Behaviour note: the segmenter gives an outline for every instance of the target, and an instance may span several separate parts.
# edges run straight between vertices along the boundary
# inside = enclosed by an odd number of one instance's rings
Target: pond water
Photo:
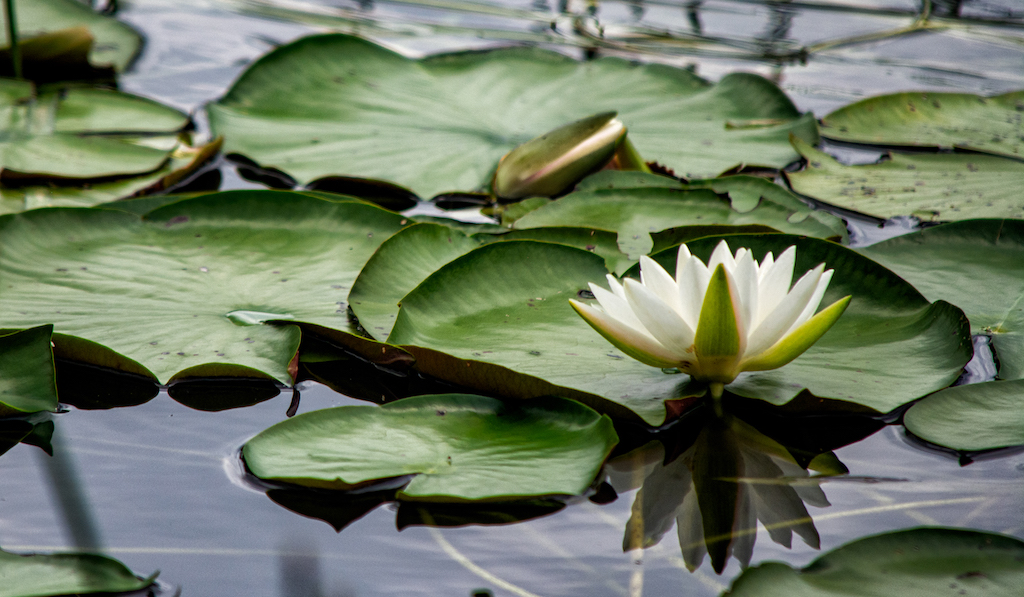
[[[289,390],[252,406],[216,412],[196,411],[172,399],[165,390],[139,406],[106,410],[77,409],[55,415],[54,460],[30,444],[18,444],[0,459],[0,544],[7,551],[54,551],[95,544],[142,575],[158,570],[170,593],[180,587],[182,595],[288,596],[467,595],[482,587],[496,595],[541,596],[602,595],[718,595],[742,569],[734,557],[719,576],[706,560],[694,573],[687,570],[674,529],[647,550],[623,552],[623,538],[639,479],[664,456],[657,448],[616,462],[608,472],[618,498],[581,498],[556,513],[514,524],[437,528],[414,524],[398,532],[393,504],[376,507],[341,531],[279,505],[243,475],[237,453],[244,440],[284,418],[293,401]],[[201,105],[220,96],[247,64],[274,46],[325,28],[361,32],[411,53],[493,45],[507,40],[538,41],[580,56],[589,31],[604,27],[607,44],[598,51],[693,67],[700,75],[713,80],[736,70],[759,72],[778,82],[802,109],[820,115],[862,97],[910,88],[993,94],[1024,87],[1024,9],[1018,0],[933,2],[934,15],[962,14],[949,29],[867,40],[848,39],[909,26],[922,8],[917,0],[767,3],[753,1],[548,3],[543,0],[498,2],[213,0],[119,2],[118,16],[144,33],[147,42],[139,61],[121,79],[122,88],[192,112],[205,134]],[[901,425],[880,425],[865,438],[833,450],[849,473],[819,481],[824,497],[805,498],[821,550],[795,538],[790,549],[773,542],[764,526],[758,527],[750,563],[775,560],[803,566],[823,552],[868,534],[923,525],[942,525],[992,531],[1024,538],[1024,452],[1007,450],[966,461],[908,438]],[[300,412],[359,402],[309,380],[301,385]],[[863,245],[912,228],[914,222],[894,221],[883,230],[867,219],[852,222],[854,242]],[[827,435],[829,429],[872,424],[853,417],[836,422],[806,418],[798,424]],[[221,188],[256,188],[223,162]],[[872,161],[878,154],[837,147],[845,162]],[[970,382],[991,377],[984,357],[972,365]],[[69,472],[77,471],[79,498],[69,494]],[[817,50],[801,60],[798,49],[817,45]]]

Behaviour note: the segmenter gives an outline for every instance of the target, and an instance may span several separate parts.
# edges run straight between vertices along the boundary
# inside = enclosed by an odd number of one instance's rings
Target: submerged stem
[[[722,398],[724,391],[724,384],[719,382],[711,382],[709,386],[712,398],[712,402],[715,414],[720,418],[725,414],[722,406]]]
[[[4,5],[7,37],[10,45],[10,55],[12,63],[14,77],[19,79],[22,78],[22,65],[21,50],[18,43],[18,36],[16,20],[16,13],[14,4],[14,0],[4,0]]]

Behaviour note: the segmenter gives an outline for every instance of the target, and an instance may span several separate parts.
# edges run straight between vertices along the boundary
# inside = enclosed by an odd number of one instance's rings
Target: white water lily
[[[591,282],[590,287],[600,306],[569,300],[575,310],[598,332],[627,355],[653,367],[678,368],[696,380],[709,383],[713,394],[720,397],[723,385],[733,382],[740,372],[776,369],[790,362],[816,342],[843,313],[851,297],[845,297],[816,313],[833,273],[820,264],[791,285],[797,248],[790,246],[775,259],[769,252],[759,264],[747,248],[739,248],[733,256],[724,240],[715,249],[707,266],[682,244],[679,249],[675,279],[655,261],[645,256],[640,258],[641,282],[628,278],[622,283],[609,274],[609,291]]]

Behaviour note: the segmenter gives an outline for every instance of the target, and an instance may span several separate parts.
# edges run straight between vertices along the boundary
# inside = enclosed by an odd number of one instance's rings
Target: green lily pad
[[[640,154],[691,176],[712,176],[741,162],[780,168],[798,157],[785,140],[791,131],[812,144],[818,139],[812,115],[801,115],[778,87],[756,75],[733,73],[714,86],[685,70],[606,57],[583,63],[553,52],[534,48],[513,48],[440,54],[415,61],[356,37],[338,34],[307,37],[269,53],[248,69],[225,96],[207,108],[213,131],[226,137],[226,151],[244,154],[262,165],[282,169],[301,183],[330,174],[389,180],[426,197],[447,191],[485,189],[500,158],[518,145],[555,128],[597,113],[615,110]]]
[[[38,210],[0,217],[0,304],[4,305],[0,326],[14,328],[52,321],[57,331],[99,343],[137,362],[137,366],[163,382],[175,377],[223,375],[269,377],[290,384],[288,367],[298,347],[299,329],[292,325],[258,325],[262,321],[302,322],[335,330],[354,339],[347,315],[346,295],[360,268],[382,241],[401,228],[406,219],[366,203],[326,201],[298,193],[269,191],[237,191],[206,195],[170,204],[143,216],[99,208]]]
[[[604,260],[596,254],[568,246],[528,241],[508,241],[480,247],[445,265],[405,296],[388,343],[400,345],[416,357],[416,368],[434,376],[497,395],[523,398],[551,394],[573,397],[614,416],[639,418],[658,426],[666,419],[666,401],[699,395],[703,390],[691,387],[688,375],[668,374],[627,357],[592,330],[569,306],[568,298],[577,298],[590,281],[606,285]],[[806,389],[818,396],[852,402],[883,413],[954,382],[973,352],[965,318],[959,310],[942,301],[932,304],[894,274],[850,250],[831,242],[782,234],[725,236],[734,247],[750,246],[759,259],[767,249],[777,254],[790,245],[797,245],[797,270],[804,271],[823,261],[837,271],[822,305],[848,294],[854,295],[846,314],[812,349],[782,369],[741,375],[728,389],[739,395],[782,405]],[[688,243],[692,250],[706,259],[718,238],[707,238]],[[675,249],[654,256],[674,272]]]
[[[411,397],[381,406],[347,406],[308,412],[268,428],[246,443],[242,452],[250,472],[265,480],[344,490],[361,487],[376,481],[414,475],[397,494],[398,499],[435,501],[502,500],[549,495],[579,495],[590,487],[617,439],[610,419],[576,402],[559,398],[540,399],[519,405],[481,396],[455,394]]]
[[[998,376],[1005,380],[1024,379],[1024,222],[1017,220],[975,220],[953,223],[925,229],[860,249],[862,253],[892,270],[911,283],[931,300],[945,300],[963,309],[970,321],[972,333],[990,335],[998,366]]]
[[[4,582],[0,584],[0,597],[52,597],[98,593],[128,592],[142,589],[152,584],[156,574],[144,579],[138,578],[119,561],[100,555],[83,553],[37,554],[22,555],[0,551],[0,577]]]
[[[74,27],[85,26],[96,40],[89,53],[89,61],[96,65],[112,65],[116,71],[122,72],[129,66],[138,54],[142,45],[142,36],[128,25],[114,18],[99,13],[91,9],[89,5],[75,0],[33,0],[16,2],[16,13],[19,35],[23,38]]]
[[[1011,381],[996,381],[959,386],[940,391],[914,404],[904,415],[904,425],[915,435],[932,443],[957,450],[971,451],[993,449],[1024,444],[1024,384],[1024,379]]]
[[[1024,206],[1020,182],[1024,177],[1024,162],[992,156],[951,153],[911,155],[892,153],[889,159],[873,165],[846,166],[801,140],[794,139],[793,145],[809,161],[807,170],[785,174],[795,191],[830,204],[883,219],[901,215],[913,215],[925,221],[949,221],[976,218],[1009,217],[1024,218]]]
[[[49,195],[88,195],[82,188],[94,184],[104,185],[91,203],[108,200],[111,189],[128,194],[152,185],[185,166],[181,163],[172,164],[173,151],[179,146],[178,135],[189,123],[188,115],[144,98],[110,90],[79,88],[38,92],[22,81],[0,79],[0,180],[4,211],[12,211],[24,205],[34,207],[47,205]],[[53,185],[76,188],[72,191],[46,190]]]
[[[56,410],[58,403],[56,392],[53,358],[51,350],[52,325],[42,325],[31,329],[0,335],[0,416],[35,412]]]
[[[533,210],[514,222],[514,229],[526,229],[551,226],[589,227],[617,232],[619,249],[635,261],[642,255],[650,253],[655,243],[650,234],[672,228],[715,225],[728,226],[765,225],[783,232],[819,237],[845,237],[846,229],[841,219],[824,213],[817,213],[797,201],[781,204],[766,196],[754,207],[748,206],[745,212],[737,211],[711,191],[703,189],[689,190],[647,187],[576,192]]]
[[[164,164],[152,173],[100,182],[91,182],[85,185],[58,186],[50,184],[31,184],[12,188],[0,186],[0,215],[45,207],[87,207],[163,191],[185,179],[206,164],[217,155],[221,144],[219,139],[196,148],[182,144],[169,153]],[[110,205],[112,209],[134,209],[124,205]],[[157,201],[169,202],[168,195],[162,195]]]
[[[394,324],[402,298],[421,281],[445,264],[479,246],[482,242],[457,230],[436,224],[423,223],[412,225],[385,241],[368,261],[353,284],[348,297],[349,304],[364,330],[373,337],[382,340],[386,339]]]
[[[831,597],[837,595],[856,597],[874,597],[882,595],[898,595],[902,597],[934,597],[938,595],[976,595],[988,597],[1016,597],[1024,583],[1024,542],[1009,536],[970,530],[946,528],[919,528],[881,534],[857,540],[826,553],[802,569],[794,569],[783,563],[769,562],[744,570],[722,597]]]
[[[1024,106],[1024,89],[991,97],[959,93],[909,92],[868,98],[836,110],[821,120],[822,136],[837,140],[860,143],[922,147],[958,148],[1021,158],[1024,142],[1024,121],[1021,116]]]

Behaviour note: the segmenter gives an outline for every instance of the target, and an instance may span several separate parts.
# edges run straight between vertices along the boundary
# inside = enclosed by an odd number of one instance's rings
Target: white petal
[[[739,304],[733,306],[739,316],[739,328],[741,337],[745,339],[751,330],[758,303],[758,274],[757,265],[749,251],[739,250],[737,254],[737,265],[733,275],[733,280],[737,291]]]
[[[681,313],[681,306],[678,287],[675,281],[662,266],[647,256],[640,256],[641,278],[643,285],[650,289],[663,301],[677,312]]]
[[[695,257],[691,256],[682,268],[677,267],[677,282],[680,301],[680,315],[692,329],[696,329],[707,288],[710,281],[710,273],[702,261]]]
[[[786,296],[790,289],[792,282],[793,270],[795,262],[795,247],[791,246],[785,250],[766,272],[764,272],[759,287],[759,301],[758,310],[755,319],[755,327],[764,321],[767,316],[776,308]]]
[[[818,282],[814,293],[810,298],[805,308],[796,321],[787,332],[798,327],[808,320],[815,314],[832,277],[834,270],[827,270],[822,275]],[[817,267],[822,267],[825,265],[821,264]]]
[[[688,248],[685,244],[681,244],[677,253],[676,274],[675,279],[678,280],[681,276],[683,270],[686,266],[692,256]]]
[[[815,269],[808,272],[795,284],[793,288],[773,311],[767,315],[761,323],[750,335],[745,356],[752,356],[760,353],[769,348],[786,335],[793,327],[793,323],[798,319],[815,292],[822,273],[823,265],[819,265]]]
[[[624,287],[629,305],[646,330],[666,348],[673,353],[680,362],[692,362],[697,359],[693,352],[694,330],[684,322],[678,313],[663,301],[650,289],[634,280],[626,280]]]
[[[626,299],[621,297],[590,282],[589,286],[592,292],[606,314],[626,325],[635,329],[639,332],[644,334],[649,335],[643,325],[633,312]]]
[[[570,303],[579,314],[611,343],[630,356],[648,365],[660,367],[671,367],[680,364],[674,355],[663,346],[644,332],[635,329],[612,317],[601,310],[570,298]]]
[[[616,295],[625,300],[625,297],[622,285],[613,275],[607,273],[606,277],[609,284],[610,290]]]
[[[718,264],[724,264],[728,271],[734,271],[736,264],[735,259],[732,254],[728,245],[724,239],[715,248],[707,265],[708,271],[714,271]]]
[[[765,276],[771,269],[774,263],[774,257],[772,252],[768,252],[758,267],[759,278],[759,282],[763,280]]]

